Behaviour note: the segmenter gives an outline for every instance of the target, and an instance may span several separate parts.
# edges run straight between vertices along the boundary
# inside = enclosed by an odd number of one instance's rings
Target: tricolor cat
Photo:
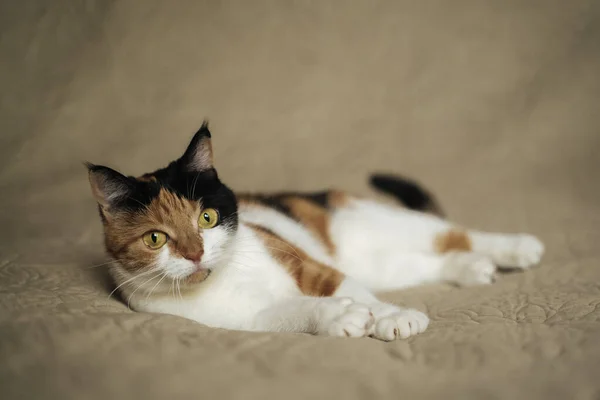
[[[390,205],[333,190],[310,194],[286,193],[271,195],[235,194],[220,181],[214,167],[209,128],[205,122],[192,140],[182,157],[163,168],[136,178],[125,176],[108,167],[88,164],[90,184],[104,227],[106,249],[115,261],[111,273],[124,297],[136,311],[178,315],[210,326],[236,330],[294,332],[347,337],[370,337],[387,341],[408,337],[425,331],[430,321],[424,313],[379,301],[373,293],[435,282],[447,282],[462,286],[493,283],[497,266],[526,270],[540,261],[544,248],[538,238],[525,234],[498,234],[465,229],[444,219],[432,197],[415,184],[399,178],[377,175],[370,180],[373,186],[396,197],[404,206]]]

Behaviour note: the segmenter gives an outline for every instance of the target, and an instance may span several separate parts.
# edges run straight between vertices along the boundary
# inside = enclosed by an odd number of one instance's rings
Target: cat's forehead
[[[146,215],[157,223],[168,224],[172,224],[176,226],[185,226],[191,221],[191,217],[198,213],[202,206],[202,200],[191,200],[167,189],[161,188],[156,197],[152,199],[146,210]]]
[[[149,208],[154,209],[181,210],[181,211],[200,208],[201,200],[192,200],[184,197],[179,194],[164,188],[161,188],[156,196],[151,203]]]
[[[188,214],[202,207],[204,197],[211,194],[214,190],[214,182],[208,182],[206,178],[190,176],[192,174],[173,174],[163,169],[138,176],[129,176],[130,180],[136,183],[132,192],[122,200],[121,205],[122,210],[152,217],[179,213]]]
[[[217,209],[222,218],[226,218],[237,212],[237,202],[234,193],[220,181],[216,172],[213,168],[199,173],[187,173],[172,164],[165,168],[130,178],[137,182],[136,187],[130,198],[125,200],[125,209],[139,212],[141,216],[148,215],[152,221],[157,222],[165,216],[170,214],[193,215],[199,210],[205,208],[213,208]]]
[[[169,166],[152,172],[146,173],[140,176],[136,177],[137,181],[143,184],[160,188],[165,188],[181,196],[190,200],[198,200],[204,196],[212,194],[220,189],[221,185],[215,169],[211,168],[205,171],[192,173],[186,172],[181,169],[176,162],[172,162]]]

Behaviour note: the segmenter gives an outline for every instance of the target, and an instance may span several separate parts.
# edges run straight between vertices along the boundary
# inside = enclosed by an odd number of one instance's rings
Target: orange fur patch
[[[328,194],[328,198],[327,196],[329,206],[333,208],[342,207],[347,205],[350,199],[350,196],[344,192],[336,190],[331,190]]]
[[[322,207],[317,204],[299,197],[290,197],[284,201],[284,204],[289,207],[291,214],[296,218],[314,234],[320,239],[327,249],[330,255],[335,252],[335,247],[331,239],[329,232],[329,214],[328,210]]]
[[[332,190],[326,193],[325,201],[324,205],[312,200],[310,194],[304,196],[301,194],[277,194],[264,196],[248,194],[238,194],[237,197],[239,206],[249,205],[270,208],[283,213],[291,217],[299,222],[311,232],[324,246],[330,255],[335,254],[335,247],[329,233],[330,216],[331,210],[340,207],[347,205],[351,197],[342,191]],[[286,209],[284,210],[278,209],[277,204]]]
[[[188,276],[181,281],[190,284],[200,283],[202,282],[211,274],[208,270],[202,270]]]
[[[299,288],[303,294],[313,296],[332,296],[344,279],[344,274],[324,264],[322,264],[312,259],[304,252],[300,249],[285,241],[270,231],[261,227],[254,225],[250,225],[252,229],[260,235],[272,256],[285,268],[295,280]]]
[[[449,230],[449,231],[439,234],[436,237],[434,243],[435,250],[439,253],[445,253],[451,251],[472,251],[472,245],[471,240],[468,235],[465,231],[457,230]]]

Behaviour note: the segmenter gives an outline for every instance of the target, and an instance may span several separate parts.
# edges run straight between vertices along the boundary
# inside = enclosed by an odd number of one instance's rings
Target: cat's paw
[[[545,248],[542,242],[534,236],[526,234],[520,234],[518,235],[512,235],[507,238],[492,251],[492,256],[495,263],[499,266],[509,268],[527,269],[539,263],[544,253]]]
[[[365,337],[375,322],[373,314],[367,305],[356,303],[350,298],[329,298],[322,301],[318,314],[318,333],[324,335],[343,337]]]
[[[445,280],[462,286],[470,286],[486,284],[494,283],[497,269],[496,266],[490,258],[486,256],[474,253],[449,253],[446,257],[443,273]]]
[[[386,316],[379,318],[371,330],[370,335],[375,338],[386,341],[390,341],[398,339],[405,339],[423,332],[426,330],[429,324],[429,318],[422,312],[412,309],[405,309],[397,308],[397,310]]]

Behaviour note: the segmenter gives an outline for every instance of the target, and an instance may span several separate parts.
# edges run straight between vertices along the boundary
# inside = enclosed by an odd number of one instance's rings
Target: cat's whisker
[[[186,189],[187,197],[190,198],[191,198],[191,196],[189,184],[189,180],[187,178],[186,181]]]
[[[233,265],[237,265],[243,268],[244,269],[249,269],[252,267],[250,266],[249,266],[240,262],[235,261],[231,261],[232,266]]]
[[[103,263],[95,265],[82,267],[82,268],[89,269],[96,268],[108,265],[112,263],[118,262],[115,260],[110,260]]]
[[[147,301],[152,293],[164,279],[167,276],[166,273],[163,273],[163,277],[157,282],[149,292],[146,297],[146,299]]]
[[[131,196],[126,196],[127,199],[135,202],[142,206],[143,209],[147,209],[148,206],[145,204],[136,199]]]
[[[181,278],[177,278],[176,286],[177,286],[179,297],[181,301],[182,303],[183,301],[183,297],[181,292],[180,281]]]
[[[170,295],[172,291],[173,297],[173,299],[176,300],[175,293],[175,279],[173,279],[172,278],[170,287],[169,292]]]
[[[279,248],[268,246],[264,246],[264,248],[266,248],[284,253],[290,255],[290,256],[295,258],[299,261],[304,262],[305,260],[299,256],[299,255],[288,252]],[[251,253],[261,254],[260,251],[253,252],[251,251],[245,251],[245,252],[250,254]],[[263,251],[262,255],[263,254],[265,253]],[[240,254],[242,253],[237,253]]]
[[[120,288],[125,285],[135,280],[136,279],[143,277],[148,274],[157,271],[153,268],[149,269],[149,270],[135,275],[121,283],[114,289],[110,292],[107,298],[108,299]]]
[[[197,182],[199,178],[200,174],[196,174],[196,176],[193,182],[192,189],[191,198],[195,198],[195,190]]]
[[[131,310],[130,303],[131,300],[135,293],[142,287],[148,283],[159,277],[164,273],[160,272],[159,273],[155,275],[147,280],[142,284],[137,286],[132,293],[128,296],[127,303],[127,308]]]

